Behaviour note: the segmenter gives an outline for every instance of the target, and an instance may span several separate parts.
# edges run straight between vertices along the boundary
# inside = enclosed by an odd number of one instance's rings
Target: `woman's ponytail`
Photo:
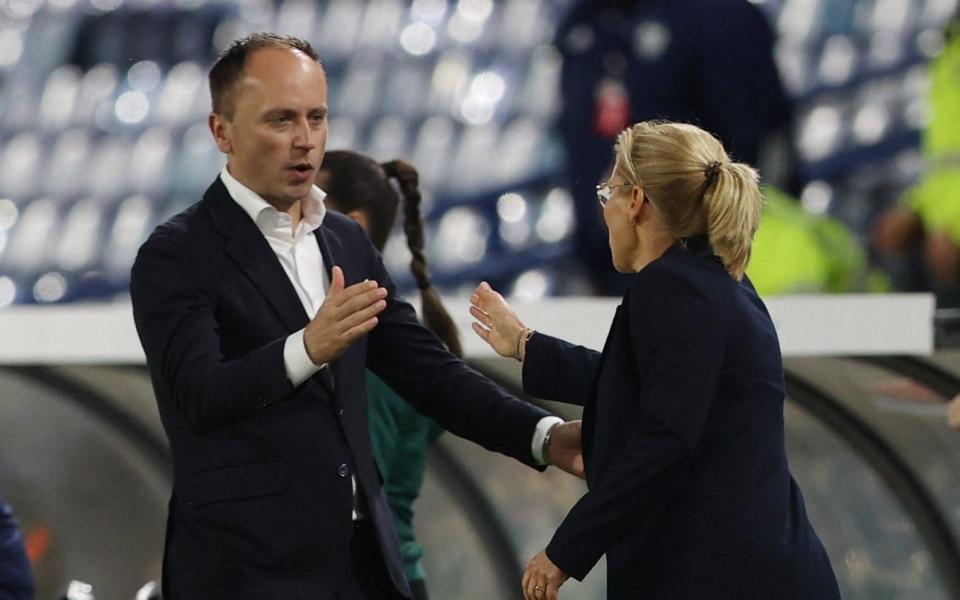
[[[708,238],[716,254],[720,257],[731,276],[738,281],[742,279],[751,255],[753,238],[760,222],[762,206],[762,197],[759,190],[757,172],[747,164],[715,161],[707,165],[704,170],[707,186],[704,196]]]

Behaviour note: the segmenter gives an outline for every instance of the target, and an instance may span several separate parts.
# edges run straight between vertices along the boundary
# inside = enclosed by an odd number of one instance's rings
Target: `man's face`
[[[220,150],[228,154],[228,167],[232,176],[282,211],[307,196],[323,158],[327,136],[327,86],[323,71],[317,63],[301,52],[285,48],[261,48],[248,55],[243,74],[232,90],[234,111],[232,120],[215,113],[210,116],[210,127]]]

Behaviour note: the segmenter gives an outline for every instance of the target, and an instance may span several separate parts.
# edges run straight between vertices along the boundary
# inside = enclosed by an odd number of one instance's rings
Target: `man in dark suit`
[[[579,423],[563,424],[540,409],[514,399],[448,353],[435,336],[419,324],[411,307],[399,299],[377,253],[359,225],[323,207],[323,192],[312,185],[322,160],[327,134],[327,93],[325,76],[310,45],[294,38],[257,34],[234,43],[209,73],[213,106],[209,127],[228,163],[200,202],[160,226],[142,247],[132,270],[131,291],[136,325],[144,348],[173,459],[174,489],[170,503],[164,565],[164,598],[348,599],[409,597],[389,512],[369,445],[364,369],[369,367],[405,398],[450,431],[533,466],[550,463],[580,474]]]

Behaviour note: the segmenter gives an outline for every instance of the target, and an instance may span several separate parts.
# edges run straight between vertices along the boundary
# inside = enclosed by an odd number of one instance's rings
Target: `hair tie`
[[[704,174],[709,184],[713,182],[718,175],[723,163],[719,161],[713,161],[706,166],[704,170]]]

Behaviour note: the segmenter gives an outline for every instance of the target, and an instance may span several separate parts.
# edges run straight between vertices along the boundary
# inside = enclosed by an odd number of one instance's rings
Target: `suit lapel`
[[[256,225],[243,210],[229,195],[219,177],[208,190],[205,196],[215,227],[225,238],[225,249],[230,257],[260,291],[286,328],[291,333],[304,327],[309,320],[301,302],[287,275],[269,244]]]
[[[327,226],[322,224],[315,232],[315,237],[320,248],[324,267],[326,271],[327,281],[332,282],[332,266],[340,266],[344,273],[345,281],[345,286],[349,286],[352,282],[346,278],[354,271],[345,267],[342,261],[345,254],[341,238]],[[335,393],[336,382],[340,377],[340,372],[342,368],[343,356],[329,364],[327,369],[323,370],[323,382],[331,391]],[[324,223],[328,222],[325,217]]]

